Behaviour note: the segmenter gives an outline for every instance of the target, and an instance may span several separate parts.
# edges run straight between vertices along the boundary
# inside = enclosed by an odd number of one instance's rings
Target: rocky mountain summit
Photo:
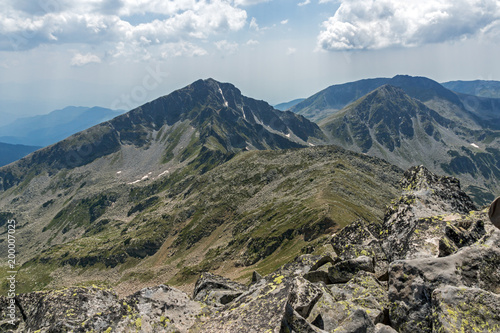
[[[422,166],[408,169],[401,181],[402,195],[390,204],[382,224],[358,220],[338,231],[325,243],[312,248],[269,275],[261,276],[255,271],[248,286],[208,272],[201,275],[191,295],[165,285],[143,289],[121,300],[112,290],[95,286],[46,291],[17,295],[14,332],[277,332],[414,332],[500,332],[500,231],[489,221],[486,210],[477,210],[456,179],[436,176]],[[1,330],[10,329],[7,309],[8,299],[1,297]]]

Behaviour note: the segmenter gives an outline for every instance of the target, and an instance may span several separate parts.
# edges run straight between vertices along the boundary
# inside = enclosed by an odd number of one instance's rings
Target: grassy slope
[[[188,168],[180,169],[167,177],[144,186],[111,185],[97,193],[87,192],[83,198],[67,199],[64,208],[46,215],[41,214],[39,221],[44,221],[46,239],[61,240],[41,251],[22,266],[19,276],[19,291],[25,291],[76,284],[103,283],[114,285],[123,294],[144,285],[168,282],[175,285],[192,284],[201,270],[213,270],[244,280],[256,269],[263,275],[294,258],[303,248],[316,242],[349,223],[360,218],[372,221],[381,221],[387,203],[399,193],[396,185],[402,171],[381,160],[329,146],[277,151],[255,151],[241,153],[229,161],[201,175]]]

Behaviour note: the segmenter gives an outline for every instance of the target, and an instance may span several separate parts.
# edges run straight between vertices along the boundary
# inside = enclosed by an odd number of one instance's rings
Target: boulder
[[[391,322],[399,332],[431,332],[433,320],[432,297],[434,290],[444,285],[462,286],[473,288],[479,288],[494,293],[500,293],[500,242],[500,232],[495,232],[481,242],[462,249],[456,253],[444,258],[426,258],[398,261],[391,264],[389,276],[389,289],[388,296],[391,303],[390,316]]]
[[[239,296],[248,289],[245,285],[235,282],[221,276],[206,272],[204,272],[196,282],[193,294],[193,300],[200,301],[212,306],[219,307],[227,304]]]
[[[318,327],[327,331],[333,331],[344,324],[348,317],[352,315],[355,311],[361,310],[365,312],[372,323],[388,322],[388,313],[387,309],[389,304],[385,287],[380,284],[373,274],[362,271],[360,271],[345,285],[335,285],[328,289],[323,285],[323,295],[314,306],[309,316],[308,321]]]
[[[388,267],[388,261],[387,256],[382,247],[382,242],[381,240],[384,232],[381,224],[377,223],[370,223],[360,219],[351,223],[333,236],[330,242],[338,256],[343,260],[355,259],[361,256],[369,256],[375,258],[375,271],[378,276],[386,275]]]
[[[326,284],[330,284],[331,282],[329,277],[328,272],[327,272],[321,270],[317,271],[311,271],[307,273],[306,273],[302,276],[307,280],[313,283],[322,282]]]
[[[374,273],[374,261],[373,257],[361,256],[355,259],[346,260],[336,264],[329,269],[328,273],[331,283],[344,283],[349,281],[357,272],[362,271],[370,272]]]
[[[166,285],[145,288],[126,298],[120,303],[127,308],[128,315],[132,316],[131,320],[135,323],[140,319],[142,332],[187,332],[190,327],[199,319],[204,319],[209,316],[211,312],[209,308],[198,302],[191,300],[187,294],[181,291]],[[125,320],[125,323],[122,322],[117,325],[117,331],[125,330],[128,324]]]
[[[379,323],[380,324],[375,325],[375,333],[398,333],[396,330],[391,327],[390,326]]]
[[[243,331],[248,332],[280,332],[282,326],[287,328],[291,332],[321,332],[321,330],[308,322],[306,320],[314,305],[322,296],[322,290],[303,278],[295,276],[287,277],[281,274],[275,273],[263,278],[258,282],[250,286],[249,290],[217,312],[206,322],[193,328],[194,332],[218,333]]]
[[[432,298],[433,320],[433,332],[500,332],[500,295],[485,291],[481,289],[449,286],[443,286],[433,291]]]
[[[365,310],[358,309],[351,314],[342,324],[342,325],[335,329],[335,333],[375,333],[375,326],[367,314]]]
[[[332,264],[337,262],[340,260],[337,258],[333,259],[330,255],[320,255],[304,254],[297,257],[291,262],[281,267],[275,272],[287,276],[301,276],[306,273],[310,271],[315,271],[328,264]]]

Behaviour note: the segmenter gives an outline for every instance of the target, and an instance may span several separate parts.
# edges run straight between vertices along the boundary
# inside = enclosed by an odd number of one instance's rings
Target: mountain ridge
[[[242,96],[240,91],[231,84],[222,84],[212,79],[199,80],[184,88],[175,91],[108,121],[89,128],[53,145],[39,151],[8,169],[0,169],[0,190],[5,190],[22,181],[31,165],[35,165],[35,172],[57,170],[84,166],[98,159],[120,151],[121,147],[150,148],[153,143],[159,149],[166,144],[170,146],[155,163],[165,164],[174,158],[174,148],[178,148],[175,154],[182,162],[192,158],[210,159],[210,154],[217,151],[222,161],[241,150],[303,147],[312,144],[307,142],[310,138],[314,141],[322,141],[323,134],[317,125],[291,112],[283,112],[273,109],[269,104]]]
[[[331,143],[359,152],[379,157],[403,168],[408,168],[412,165],[422,164],[434,171],[460,177],[469,193],[478,203],[485,204],[493,199],[493,193],[499,190],[499,184],[495,180],[500,173],[496,163],[500,160],[499,143],[493,140],[485,141],[488,130],[471,129],[467,127],[468,121],[446,118],[447,113],[436,111],[419,100],[411,97],[401,88],[386,84],[378,88],[320,122],[320,126],[329,137]],[[434,98],[432,94],[426,94],[430,100]]]

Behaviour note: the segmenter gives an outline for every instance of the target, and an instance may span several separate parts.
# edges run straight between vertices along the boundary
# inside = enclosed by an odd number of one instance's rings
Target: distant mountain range
[[[300,99],[295,99],[291,101],[283,103],[278,104],[273,106],[274,108],[278,110],[285,111],[296,105],[306,99],[302,98],[298,98]]]
[[[18,160],[27,155],[41,148],[42,147],[31,146],[19,145],[15,145],[3,143],[0,142],[0,167],[11,163]]]
[[[473,81],[452,81],[441,83],[444,87],[453,91],[460,93],[482,97],[493,98],[500,98],[500,81],[475,80]]]
[[[60,141],[71,135],[103,122],[111,119],[126,112],[122,110],[114,110],[98,107],[81,107],[69,106],[63,109],[52,111],[49,114],[17,119],[13,122],[7,125],[0,127],[0,142],[15,144],[19,144],[37,146],[47,146]]]

